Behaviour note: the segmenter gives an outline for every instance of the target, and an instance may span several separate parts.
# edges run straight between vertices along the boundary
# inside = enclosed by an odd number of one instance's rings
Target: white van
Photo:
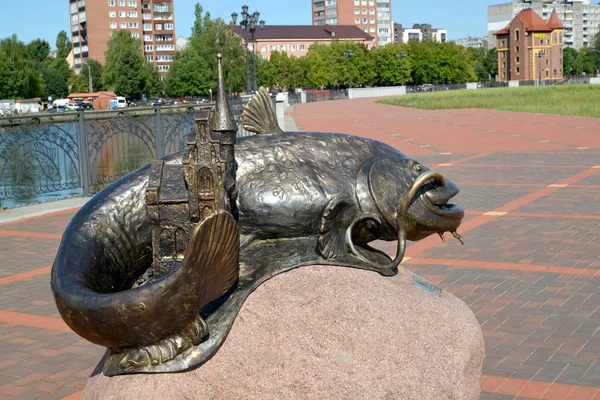
[[[127,103],[125,97],[120,96],[116,96],[115,99],[116,101],[117,99],[118,107],[119,108],[123,108],[127,107]]]
[[[58,99],[53,101],[52,106],[63,106],[66,108],[69,103],[70,105],[70,100],[68,99]]]

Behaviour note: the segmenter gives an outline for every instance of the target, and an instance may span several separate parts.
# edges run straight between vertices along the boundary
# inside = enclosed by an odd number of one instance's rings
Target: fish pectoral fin
[[[350,218],[348,216],[353,214],[354,208],[351,203],[339,198],[335,198],[330,201],[325,209],[319,225],[319,230],[318,245],[321,256],[326,259],[333,259],[343,257],[347,255],[350,250],[346,241],[346,232]]]
[[[272,134],[283,133],[283,132],[278,123],[275,107],[268,91],[262,86],[251,99],[246,106],[242,115],[242,123],[245,130],[259,134]]]
[[[184,268],[200,268],[203,278],[197,294],[201,299],[202,306],[218,298],[224,294],[237,283],[239,275],[239,255],[240,243],[237,224],[232,215],[225,211],[219,210],[203,221],[195,228],[184,259]]]

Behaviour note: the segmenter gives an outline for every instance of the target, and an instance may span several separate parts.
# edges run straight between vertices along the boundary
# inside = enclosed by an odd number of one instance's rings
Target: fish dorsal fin
[[[280,127],[277,120],[276,110],[270,95],[264,87],[261,87],[251,99],[246,106],[242,116],[242,123],[245,130],[259,134],[272,134],[283,133],[283,131]]]

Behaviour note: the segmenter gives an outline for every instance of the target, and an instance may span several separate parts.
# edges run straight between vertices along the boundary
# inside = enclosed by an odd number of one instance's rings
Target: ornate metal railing
[[[193,119],[196,106],[177,106],[173,107],[129,108],[112,111],[94,111],[60,114],[45,114],[0,118],[0,208],[6,208],[58,198],[93,194],[128,173],[155,159],[184,149],[186,136],[193,130]],[[248,99],[230,99],[230,105],[239,127],[238,136],[248,136],[241,126],[241,114]]]

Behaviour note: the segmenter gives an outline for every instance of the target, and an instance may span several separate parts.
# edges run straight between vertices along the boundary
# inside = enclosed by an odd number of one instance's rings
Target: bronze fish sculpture
[[[266,90],[261,88],[248,104],[243,116],[244,127],[258,135],[238,139],[236,144],[237,186],[234,214],[237,224],[228,212],[214,215],[197,228],[182,267],[159,279],[136,287],[137,280],[147,271],[152,260],[150,230],[144,197],[150,166],[144,166],[112,184],[92,198],[75,216],[65,232],[52,271],[52,287],[60,313],[74,331],[91,342],[107,347],[110,351],[103,372],[108,375],[145,372],[173,372],[197,367],[212,357],[223,343],[243,302],[254,289],[272,276],[303,265],[337,265],[372,270],[386,276],[395,275],[404,255],[407,240],[419,240],[436,233],[443,237],[446,231],[463,241],[456,232],[465,214],[460,207],[448,202],[460,191],[455,184],[388,145],[372,140],[338,133],[284,132],[278,126],[273,104]],[[376,240],[398,241],[395,259],[369,246],[369,242]],[[238,281],[231,286],[234,261],[226,255],[240,245]],[[181,165],[185,151],[164,157],[165,164]],[[223,248],[202,249],[202,241],[223,242]],[[208,326],[197,322],[196,315],[202,315]],[[203,254],[193,257],[190,247]],[[218,224],[229,229],[213,229]]]

